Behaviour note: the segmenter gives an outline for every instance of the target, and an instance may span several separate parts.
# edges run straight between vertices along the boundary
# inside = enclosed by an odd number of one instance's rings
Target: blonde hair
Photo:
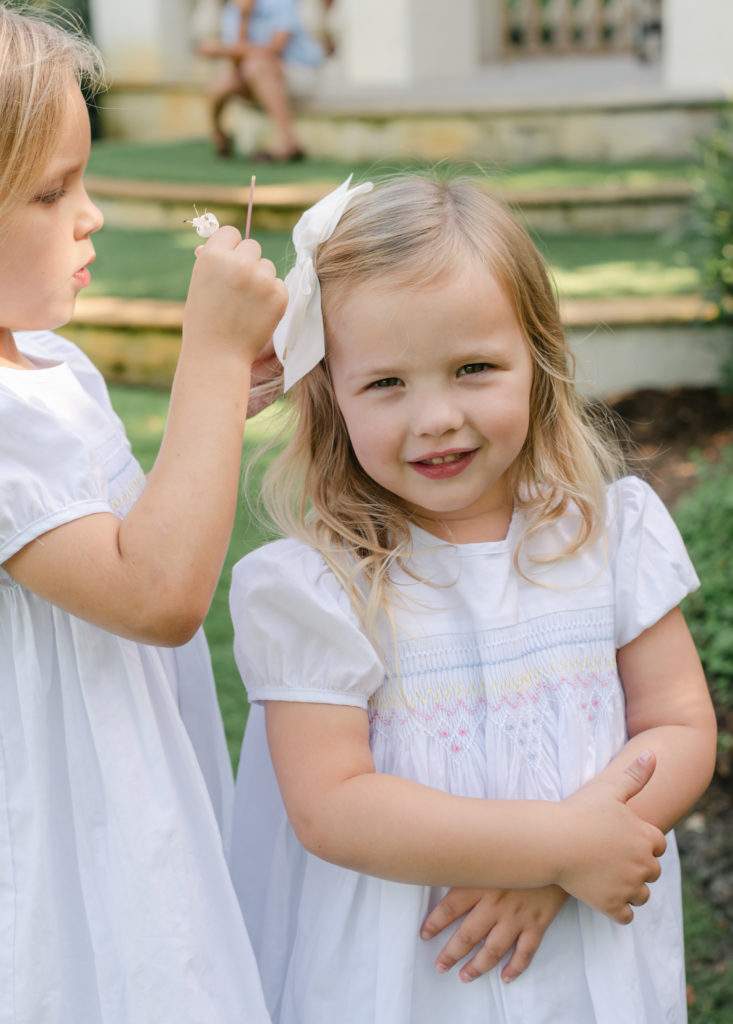
[[[619,446],[594,424],[574,385],[574,360],[565,340],[556,300],[541,256],[525,230],[508,210],[473,179],[440,180],[437,176],[410,175],[386,180],[369,193],[353,200],[331,237],[316,250],[315,265],[321,285],[328,352],[329,313],[353,288],[382,281],[389,290],[432,285],[466,261],[483,266],[494,276],[511,302],[533,359],[529,432],[510,474],[515,506],[528,511],[530,524],[519,547],[534,534],[561,518],[573,504],[578,516],[577,534],[551,561],[574,555],[597,536],[604,519],[606,486],[622,469]],[[322,553],[344,585],[370,630],[380,609],[387,606],[390,568],[395,561],[404,567],[410,551],[409,515],[400,500],[370,479],[357,462],[331,386],[326,359],[293,387],[286,445],[266,473],[262,492],[266,509],[280,530],[307,541]]]
[[[70,86],[75,83],[90,95],[105,87],[101,54],[82,33],[77,23],[67,14],[57,17],[29,6],[0,4],[0,225],[4,224],[14,207],[31,199],[35,188],[53,154],[55,133],[66,107]]]

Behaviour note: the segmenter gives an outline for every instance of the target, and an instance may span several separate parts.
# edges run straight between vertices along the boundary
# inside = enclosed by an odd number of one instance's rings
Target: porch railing
[[[661,27],[661,0],[504,0],[503,48],[505,56],[518,56],[605,52],[628,53],[638,48],[640,38],[653,23],[659,31]]]

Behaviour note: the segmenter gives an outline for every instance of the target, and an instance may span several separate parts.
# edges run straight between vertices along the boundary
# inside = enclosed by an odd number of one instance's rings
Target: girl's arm
[[[420,884],[512,887],[539,886],[555,882],[572,894],[619,921],[629,921],[633,915],[628,902],[643,903],[648,897],[647,882],[659,877],[658,861],[665,844],[660,831],[640,820],[625,804],[644,784],[653,768],[653,756],[612,777],[591,783],[563,802],[486,800],[454,796],[397,776],[377,773],[370,752],[367,713],[355,707],[271,701],[265,705],[268,743],[287,813],[300,842],[315,855],[354,870],[393,880]]]
[[[108,513],[87,516],[60,526],[27,545],[5,563],[4,568],[21,584],[52,603],[111,632],[145,642],[175,645],[190,639],[205,617],[223,564],[236,507],[243,432],[248,400],[251,366],[285,310],[288,293],[254,240],[242,241],[238,230],[228,226],[215,233],[198,251],[184,316],[182,349],[173,385],[168,420],[160,452],[142,494],[123,521]]]
[[[599,778],[610,777],[646,746],[654,749],[658,766],[650,787],[630,801],[630,805],[641,818],[665,831],[674,826],[709,786],[715,766],[717,729],[714,710],[701,664],[680,608],[676,607],[655,624],[618,651],[617,661],[626,701],[626,718],[629,741]]]
[[[630,741],[603,774],[610,777],[644,747],[653,747],[658,762],[652,781],[629,803],[639,816],[665,830],[675,824],[705,790],[713,773],[715,753],[715,716],[700,662],[679,607],[675,609],[618,652],[618,663],[625,694]],[[486,939],[479,952],[461,969],[462,980],[469,980],[493,968],[517,942],[513,955],[501,973],[504,980],[511,980],[528,967],[548,925],[564,902],[564,896],[554,888],[526,892],[486,890],[452,889],[425,920],[423,938],[431,938],[463,915],[467,915],[438,955],[436,963],[439,970],[447,970]]]

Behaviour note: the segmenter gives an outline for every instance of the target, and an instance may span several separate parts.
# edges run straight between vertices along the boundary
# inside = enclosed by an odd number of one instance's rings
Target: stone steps
[[[337,62],[322,69],[313,88],[301,97],[296,108],[296,131],[303,147],[315,156],[349,162],[364,162],[417,157],[429,161],[477,161],[484,166],[512,166],[554,160],[618,161],[636,159],[676,159],[690,157],[695,140],[710,131],[727,98],[723,91],[681,92],[665,85],[659,64],[644,64],[630,56],[591,55],[584,57],[542,58],[502,61],[456,78],[426,78],[410,85],[360,86],[345,83]],[[149,83],[116,79],[99,104],[107,136],[156,141],[206,136],[209,122],[205,86],[214,70],[197,80]],[[226,117],[242,154],[268,145],[268,123],[261,113],[243,102],[229,107]]]
[[[602,185],[569,188],[521,189],[506,186],[492,190],[517,210],[531,228],[547,233],[634,233],[657,232],[679,225],[687,210],[692,192],[692,183],[682,180],[670,180],[644,186]],[[86,179],[87,189],[104,214],[106,223],[111,226],[137,228],[170,228],[191,217],[194,205],[202,212],[206,209],[214,211],[221,222],[239,223],[243,222],[249,198],[249,186],[149,182],[89,175]],[[304,209],[319,199],[339,182],[257,185],[253,215],[253,230],[290,230]]]

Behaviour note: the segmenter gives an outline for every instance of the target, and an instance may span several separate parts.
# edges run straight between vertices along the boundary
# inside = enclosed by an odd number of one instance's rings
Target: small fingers
[[[655,857],[661,857],[666,850],[667,846],[666,838],[660,830],[656,830],[658,834],[655,838],[655,842],[653,848],[653,853]],[[657,873],[654,879],[658,878],[661,873],[661,867],[658,863],[656,866]]]
[[[649,887],[644,883],[640,888],[638,893],[633,898],[628,901],[631,906],[643,906],[648,900],[650,896],[650,892]]]
[[[497,927],[492,931],[476,954],[460,969],[459,976],[461,981],[467,983],[475,980],[496,967],[512,947],[517,939],[517,935],[511,931],[503,931]]]
[[[277,277],[277,272],[276,267],[272,261],[266,258],[260,258],[259,263],[260,268],[270,277]]]
[[[627,903],[621,906],[618,911],[609,915],[616,923],[627,925],[633,920],[633,911],[630,904]]]
[[[473,950],[477,943],[487,932],[487,927],[483,928],[478,936],[472,931],[467,921],[464,921],[438,955],[435,962],[435,967],[438,972],[444,973],[451,969],[457,962],[465,957]],[[463,978],[463,969],[461,973],[462,980],[468,980]]]
[[[480,896],[480,891],[466,888],[451,888],[433,909],[424,921],[420,931],[421,938],[426,939],[432,938],[449,925],[456,921],[476,904]]]
[[[508,962],[501,971],[501,978],[506,984],[515,980],[529,967],[541,941],[541,936],[525,931],[519,935],[513,952]]]

